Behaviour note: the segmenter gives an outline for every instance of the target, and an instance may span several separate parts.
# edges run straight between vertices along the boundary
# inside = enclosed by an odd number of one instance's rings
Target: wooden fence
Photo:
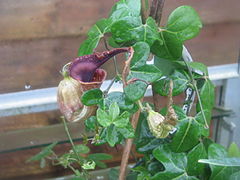
[[[51,87],[57,85],[61,78],[59,71],[62,65],[76,56],[80,44],[86,37],[87,30],[100,18],[107,17],[109,11],[116,0],[33,0],[0,0],[0,93],[22,91],[25,87],[30,85],[32,89]],[[204,26],[199,36],[187,42],[186,45],[191,53],[195,61],[199,61],[209,65],[213,65],[235,63],[237,59],[239,49],[240,13],[239,9],[240,5],[240,0],[166,0],[164,10],[163,25],[169,13],[178,6],[183,5],[189,5],[195,8],[199,13],[203,21]],[[26,159],[38,152],[39,148],[24,150],[0,154],[0,179],[40,179],[44,177],[54,177],[69,173],[61,168],[49,166],[41,170],[38,163],[28,164],[25,163]],[[41,127],[60,123],[58,111],[8,117],[0,117],[0,133],[7,133],[16,130]],[[114,160],[107,162],[111,165],[115,165],[120,161],[121,149],[110,150],[114,157]],[[105,146],[91,149],[95,152],[107,152],[109,149]],[[67,144],[57,146],[57,151],[62,152],[69,148]],[[113,65],[110,62],[103,66],[109,69],[113,69]],[[115,73],[113,71],[109,73],[109,79]],[[103,50],[102,46],[98,49]]]

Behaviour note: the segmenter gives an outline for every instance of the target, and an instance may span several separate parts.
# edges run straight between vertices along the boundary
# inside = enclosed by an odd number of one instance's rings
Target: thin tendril
[[[109,85],[105,91],[104,90],[104,95],[108,94],[109,91],[114,83],[116,79],[116,77],[114,77],[111,81]]]
[[[69,131],[68,127],[67,126],[66,121],[64,117],[62,117],[62,118],[64,125],[65,131],[72,146],[73,150],[74,153],[79,161],[80,164],[81,160],[80,157],[75,148],[75,146],[72,139],[70,134]]]
[[[203,110],[202,103],[198,90],[197,86],[196,85],[196,81],[195,81],[191,70],[189,66],[185,60],[184,61],[184,62],[189,72],[192,83],[193,82],[192,84],[196,92],[200,107],[200,108],[202,115],[203,118],[205,123],[206,128],[209,128],[206,118],[205,114]]]

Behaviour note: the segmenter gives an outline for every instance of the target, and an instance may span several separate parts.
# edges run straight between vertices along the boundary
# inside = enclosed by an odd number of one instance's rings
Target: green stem
[[[141,110],[141,112],[145,111],[145,109],[140,99],[139,101],[138,99],[137,103],[139,107]]]
[[[113,57],[113,58],[115,70],[117,77],[119,74],[119,72],[117,63],[116,56]]]
[[[65,130],[67,134],[69,140],[72,146],[74,154],[75,154],[79,162],[80,165],[81,159],[75,148],[75,146],[72,139],[70,134],[69,131],[68,127],[67,126],[66,121],[64,117],[62,117],[62,118],[64,125]]]
[[[185,60],[184,61],[184,62],[189,72],[192,83],[193,86],[197,95],[198,101],[199,101],[200,109],[202,113],[202,116],[204,120],[206,128],[209,128],[206,118],[205,114],[203,110],[202,102],[199,94],[198,89],[196,85],[196,82],[194,78],[191,70],[189,66]]]
[[[116,75],[119,75],[119,72],[117,64],[116,57],[114,56],[113,58],[114,64]],[[110,50],[108,46],[108,45],[107,41],[104,35],[103,39],[105,48],[109,51]]]

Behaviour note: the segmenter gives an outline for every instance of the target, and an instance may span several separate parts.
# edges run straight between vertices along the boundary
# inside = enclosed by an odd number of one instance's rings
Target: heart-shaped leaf
[[[183,45],[181,39],[180,41],[176,35],[176,34],[164,31],[159,33],[159,36],[161,40],[156,40],[151,47],[151,52],[158,57],[161,58],[169,60],[177,60],[182,57],[182,53]]]
[[[114,22],[121,19],[122,18],[129,16],[134,17],[138,17],[140,16],[141,6],[141,1],[139,0],[121,0],[117,2],[112,8],[109,18],[111,22]]]
[[[210,179],[211,180],[224,180],[229,178],[231,174],[232,174],[240,170],[240,167],[229,167],[216,165],[210,164],[210,166],[212,173]],[[211,144],[208,149],[208,159],[217,159],[221,160],[222,159],[227,158],[227,153],[226,149],[222,146],[218,144]]]
[[[177,8],[176,8],[170,15],[167,22],[167,27],[166,25],[167,30],[172,32],[176,33],[177,37],[182,41],[184,41],[192,38],[196,36],[199,32],[202,27],[202,24],[200,19],[197,13],[192,7],[188,6],[181,6]]]
[[[187,118],[180,121],[178,125],[178,129],[176,134],[175,134],[171,143],[170,144],[172,151],[177,152],[184,152],[193,148],[199,141],[199,134],[200,136],[198,124],[196,123],[192,117],[187,117]]]
[[[111,125],[112,121],[112,120],[108,113],[100,108],[98,108],[97,113],[97,119],[100,125],[104,126],[102,127],[107,127]]]
[[[81,45],[78,52],[78,56],[84,56],[82,55],[92,54],[94,49],[96,48],[100,40],[104,35],[104,33],[108,32],[111,24],[110,20],[106,19],[102,19],[98,21],[97,21],[95,25],[90,29],[88,33],[88,37]]]
[[[146,81],[147,83],[151,83],[157,80],[162,77],[162,72],[154,65],[145,65],[138,68],[134,69],[130,72],[130,73],[128,77],[128,79],[130,79],[134,78]]]
[[[124,93],[126,96],[126,98],[133,102],[134,102],[140,99],[144,96],[145,93],[147,88],[147,84],[144,82],[140,81],[136,81],[128,85],[124,88]]]
[[[186,179],[197,180],[197,178],[190,176],[186,173],[187,159],[185,153],[176,153],[172,152],[168,146],[169,145],[162,145],[153,150],[153,156],[164,165],[165,169],[165,171],[160,172],[154,175],[151,179],[152,180],[157,180],[162,179],[166,180],[179,179]]]
[[[85,92],[83,94],[81,98],[82,103],[87,106],[90,106],[98,104],[102,99],[103,98],[103,94],[101,90],[97,88],[96,89],[92,89]]]
[[[150,17],[147,19],[146,24],[142,24],[141,19],[142,18],[136,17],[126,17],[114,23],[111,27],[111,31],[113,39],[118,43],[127,43],[130,45],[140,41],[145,42],[150,46],[152,45],[154,41],[158,39],[161,42],[158,32],[157,26],[154,20]]]
[[[122,127],[122,128],[127,126],[129,122],[129,120],[130,114],[126,111],[124,112],[119,116],[115,119],[114,118],[113,124],[117,127]]]
[[[185,91],[189,83],[189,79],[186,74],[184,74],[179,71],[175,70],[173,74],[168,78],[163,78],[155,82],[153,87],[154,91],[162,96],[168,96],[169,92],[169,90],[170,78],[173,82],[173,90],[172,95],[175,96],[176,96],[180,94]]]
[[[117,102],[114,102],[110,105],[109,110],[109,114],[111,118],[113,121],[119,116],[120,110],[118,105]]]
[[[205,81],[203,85],[199,91],[199,93],[203,109],[204,110],[208,111],[210,113],[213,107],[214,107],[215,101],[215,93],[214,89],[215,89],[213,84],[209,79],[205,79]],[[200,105],[198,100],[197,106],[196,109],[197,107],[197,112],[200,112],[201,110]],[[207,117],[207,121],[210,121],[211,116],[209,115],[210,116],[205,116]]]
[[[198,162],[199,159],[205,158],[207,157],[207,153],[203,144],[201,143],[200,143],[192,149],[187,155],[187,171],[189,175],[195,175],[195,176],[203,174],[205,166],[205,165]]]
[[[134,54],[132,59],[131,62],[130,66],[132,70],[133,69],[138,68],[145,65],[148,58],[150,52],[150,48],[148,44],[144,42],[136,42],[138,43],[134,44],[133,48],[134,50]]]

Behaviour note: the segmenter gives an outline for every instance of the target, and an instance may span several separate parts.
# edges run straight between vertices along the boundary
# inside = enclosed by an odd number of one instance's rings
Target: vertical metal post
[[[240,135],[239,131],[240,123],[240,78],[234,78],[230,79],[227,79],[224,84],[223,94],[222,98],[221,103],[222,106],[227,109],[231,109],[233,112],[230,117],[225,117],[224,116],[223,121],[220,122],[217,135],[217,142],[227,147],[229,146],[231,142],[235,142],[239,147],[240,145]]]

